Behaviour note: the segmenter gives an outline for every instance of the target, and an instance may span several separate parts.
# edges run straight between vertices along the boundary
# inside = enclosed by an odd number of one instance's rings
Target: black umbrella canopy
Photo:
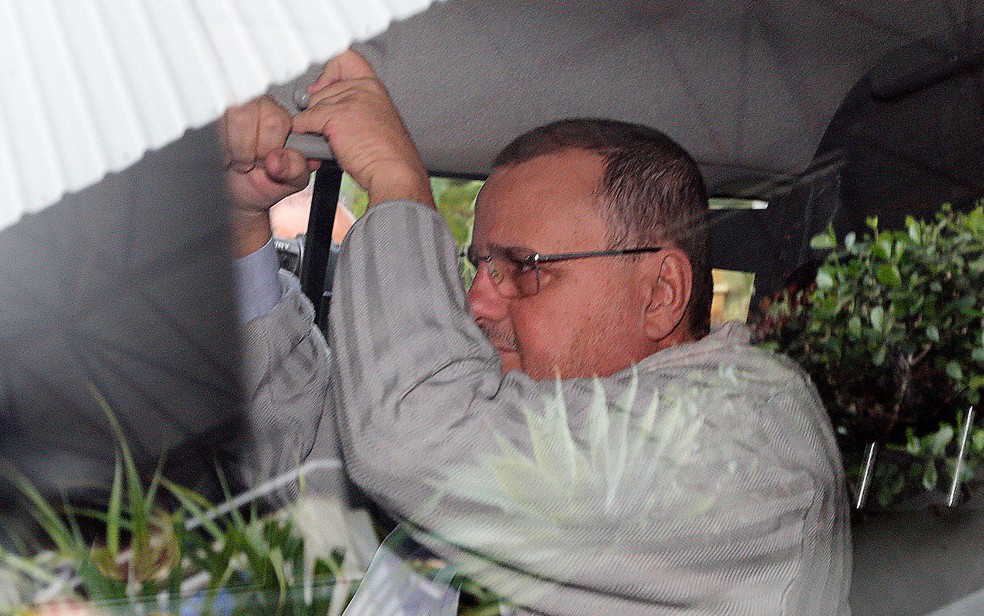
[[[840,232],[864,230],[866,217],[877,215],[883,228],[901,227],[906,215],[927,216],[946,200],[958,207],[969,206],[984,195],[984,31],[979,24],[969,23],[946,34],[914,42],[887,55],[849,93],[824,136],[818,156],[841,161],[841,205],[834,222]]]
[[[535,126],[565,117],[607,117],[647,124],[662,129],[689,150],[700,164],[712,195],[753,197],[770,201],[769,210],[716,215],[712,236],[714,266],[756,273],[755,309],[759,298],[772,294],[802,262],[812,259],[808,238],[825,228],[832,215],[856,209],[859,201],[870,203],[871,174],[856,170],[886,165],[882,153],[847,148],[855,134],[828,126],[847,96],[874,66],[882,89],[896,89],[895,98],[923,95],[918,83],[926,71],[948,73],[952,57],[897,54],[928,39],[963,50],[960,62],[980,62],[967,38],[984,19],[984,4],[957,4],[943,0],[869,2],[724,0],[671,2],[636,0],[591,1],[451,0],[392,27],[358,49],[374,64],[398,105],[429,169],[439,172],[481,176],[488,173],[492,158],[511,138]],[[971,144],[979,129],[979,107],[969,107],[951,123],[939,115],[962,95],[950,90],[933,100],[910,104],[911,114],[882,120],[872,107],[849,104],[852,128],[890,123],[942,125]],[[894,195],[900,194],[896,178],[917,178],[911,158],[897,157],[890,172],[882,174]],[[870,142],[899,151],[899,138],[883,130],[870,132]],[[289,104],[294,87],[311,83],[317,68],[275,93]],[[933,148],[947,147],[933,140],[921,149],[931,157],[950,156]],[[961,160],[979,162],[974,147]],[[826,133],[829,138],[818,155],[818,147]],[[846,189],[849,207],[840,206]]]
[[[808,168],[827,125],[848,92],[885,54],[919,39],[952,31],[959,24],[981,22],[984,6],[932,0],[849,1],[786,1],[726,0],[667,2],[636,0],[608,1],[451,0],[397,25],[362,48],[387,83],[430,169],[458,173],[486,173],[494,153],[519,132],[562,117],[601,116],[645,123],[664,130],[693,153],[701,165],[713,193],[746,193],[769,197],[775,184]]]

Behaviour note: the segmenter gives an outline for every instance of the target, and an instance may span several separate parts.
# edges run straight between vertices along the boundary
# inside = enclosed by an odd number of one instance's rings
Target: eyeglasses
[[[641,247],[636,248],[586,252],[546,254],[535,253],[523,248],[492,248],[488,255],[477,255],[472,247],[463,256],[477,269],[484,262],[496,290],[506,298],[524,298],[536,295],[540,289],[540,264],[588,258],[631,255],[661,251],[661,247]]]

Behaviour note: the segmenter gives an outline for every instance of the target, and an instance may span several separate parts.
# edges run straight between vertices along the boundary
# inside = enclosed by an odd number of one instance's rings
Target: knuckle
[[[282,114],[264,114],[260,120],[260,128],[265,131],[276,132],[282,132],[286,133],[290,127],[290,120]]]

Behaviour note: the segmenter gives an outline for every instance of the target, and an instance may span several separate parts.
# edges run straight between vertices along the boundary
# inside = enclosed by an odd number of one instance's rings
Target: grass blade
[[[114,475],[106,519],[106,541],[107,547],[111,555],[115,559],[119,554],[119,543],[121,522],[122,494],[122,469],[119,457],[117,455],[114,466]]]

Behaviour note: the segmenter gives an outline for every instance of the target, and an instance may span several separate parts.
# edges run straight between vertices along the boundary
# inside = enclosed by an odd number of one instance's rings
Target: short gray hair
[[[612,248],[628,247],[632,244],[655,244],[669,240],[686,254],[692,266],[693,288],[688,307],[691,333],[697,339],[707,334],[710,327],[710,308],[713,297],[707,212],[708,198],[705,183],[696,162],[680,145],[658,130],[642,125],[606,119],[568,119],[549,124],[520,135],[502,150],[493,162],[493,168],[514,166],[536,158],[570,149],[582,149],[602,155],[606,163],[598,193],[603,201],[604,213],[610,227]]]

